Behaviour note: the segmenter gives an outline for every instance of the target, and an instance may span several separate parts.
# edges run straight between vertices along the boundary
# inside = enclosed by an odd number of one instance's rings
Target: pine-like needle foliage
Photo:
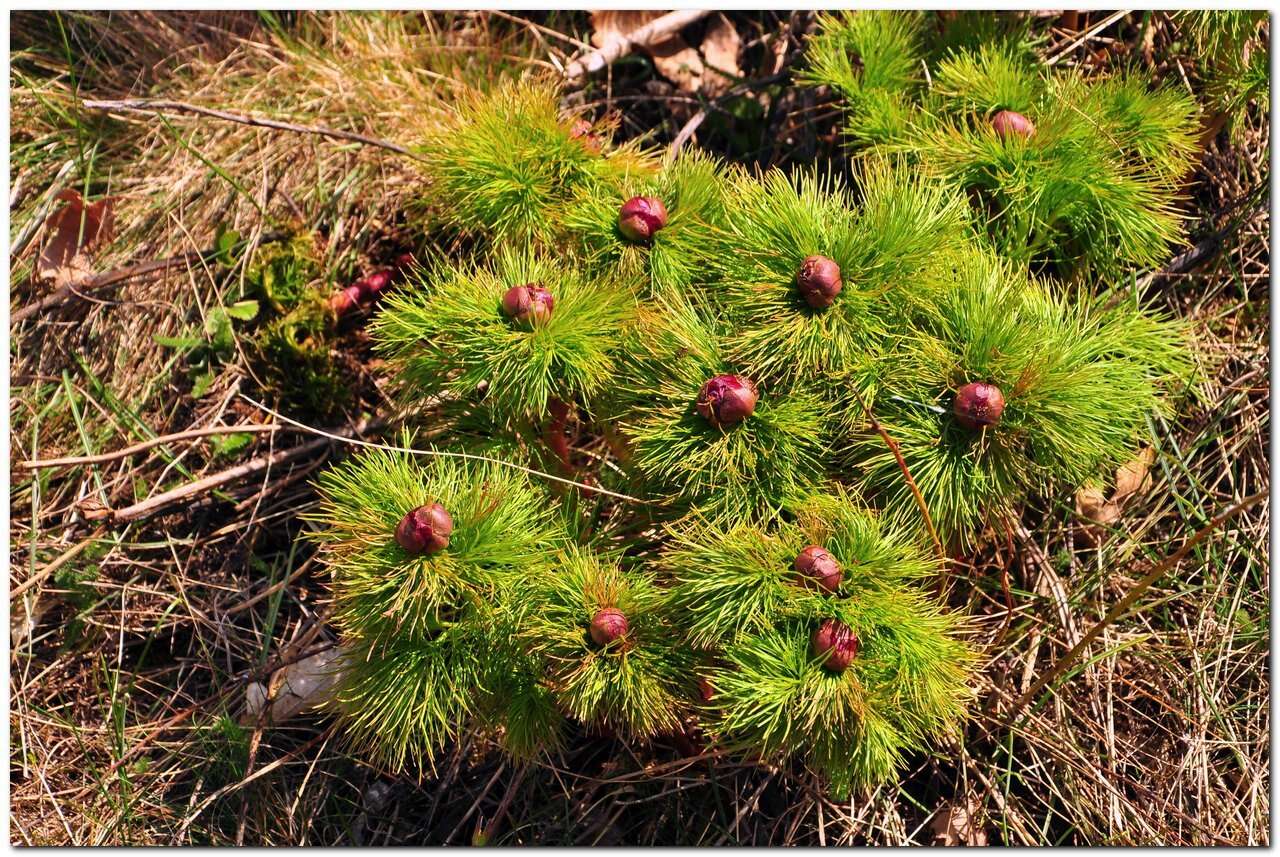
[[[563,224],[571,244],[594,264],[628,278],[638,276],[647,281],[653,294],[682,295],[693,285],[702,282],[711,258],[710,241],[712,228],[723,221],[726,189],[724,170],[714,158],[697,150],[684,153],[664,166],[656,176],[636,171],[614,186],[588,186],[564,209]],[[638,196],[655,197],[663,202],[669,221],[646,243],[636,243],[623,236],[618,226],[620,209],[628,199]]]
[[[591,406],[594,397],[616,383],[618,348],[634,319],[636,299],[630,286],[613,278],[589,276],[581,265],[534,250],[502,246],[487,265],[461,264],[439,266],[418,288],[391,295],[371,328],[378,349],[389,357],[398,370],[402,390],[413,402],[445,393],[480,406],[497,426],[505,428],[543,418],[552,399]],[[555,300],[549,319],[532,325],[508,317],[502,310],[503,295],[510,287],[533,283],[547,288]]]
[[[541,577],[531,588],[532,606],[521,634],[530,651],[543,659],[552,696],[567,714],[586,724],[606,727],[632,738],[646,738],[675,728],[693,690],[691,659],[669,617],[665,595],[648,575],[623,571],[616,563],[575,547],[558,556],[553,572]],[[618,608],[628,621],[627,634],[607,645],[597,644],[588,633],[593,617],[603,608]]]
[[[827,409],[815,395],[800,390],[778,393],[775,387],[758,384],[759,398],[753,414],[734,426],[713,427],[694,407],[703,384],[717,375],[734,373],[738,368],[727,360],[714,324],[689,304],[657,302],[647,325],[649,335],[643,340],[627,374],[631,406],[622,419],[621,431],[635,447],[632,461],[651,490],[668,496],[675,508],[695,506],[700,513],[711,517],[745,515],[770,516],[787,500],[806,493],[822,480],[829,431]]]
[[[691,638],[710,649],[717,665],[709,673],[711,697],[706,703],[712,731],[728,744],[771,758],[797,756],[826,776],[836,793],[881,782],[897,769],[905,754],[920,749],[934,736],[955,726],[963,714],[971,653],[963,641],[961,619],[943,611],[905,582],[936,569],[918,543],[918,531],[879,518],[841,492],[813,497],[799,505],[796,522],[767,529],[743,525],[725,528],[699,527],[677,535],[676,547],[663,562],[679,582],[672,596],[690,625]],[[859,651],[846,672],[829,671],[811,649],[811,634],[825,618],[841,621],[858,637]],[[792,567],[796,554],[811,543],[827,548],[839,562],[845,574],[837,592],[829,594],[801,581]]]
[[[523,611],[522,582],[540,570],[564,538],[552,527],[546,500],[518,471],[493,464],[472,465],[436,458],[426,468],[404,453],[375,450],[349,459],[320,477],[321,509],[311,518],[322,526],[314,535],[331,572],[334,616],[347,648],[336,705],[352,739],[395,768],[416,760],[430,761],[442,742],[458,733],[474,715],[489,723],[513,716],[511,750],[526,753],[555,741],[555,720],[537,706],[534,665],[512,642]],[[428,556],[408,554],[395,540],[396,527],[408,511],[429,503],[441,503],[453,520],[453,531],[444,550]]]
[[[652,172],[655,165],[632,144],[612,147],[606,128],[587,130],[559,113],[557,88],[543,82],[505,82],[489,92],[469,91],[460,94],[453,118],[435,129],[419,148],[429,160],[430,197],[426,200],[456,228],[497,241],[508,239],[550,245],[558,227],[557,209],[582,189],[612,186]]]
[[[1059,484],[1073,486],[1132,455],[1152,413],[1169,407],[1161,393],[1188,371],[1181,328],[1127,304],[1100,310],[1085,296],[1071,303],[1005,263],[983,254],[958,270],[957,284],[937,306],[938,314],[895,357],[876,409],[880,421],[897,444],[942,536],[957,547],[970,543],[991,513],[1002,514],[1028,493]],[[908,510],[915,507],[896,460],[878,434],[867,431],[853,438],[852,448],[864,491],[893,507]],[[963,427],[952,415],[955,391],[972,381],[997,385],[1004,396],[1004,410],[997,425],[978,430]]]
[[[1181,235],[1181,223],[1172,203],[1195,150],[1196,106],[1192,98],[1173,88],[1153,90],[1139,75],[1123,74],[1095,84],[1071,72],[1053,73],[1036,65],[1022,40],[1011,38],[971,47],[958,47],[937,58],[929,70],[930,87],[922,87],[917,73],[924,70],[931,54],[919,13],[855,12],[824,17],[824,31],[811,41],[809,79],[845,93],[851,145],[904,153],[969,196],[1000,254],[1023,263],[1047,266],[1063,276],[1092,270],[1111,275],[1124,266],[1158,266]],[[1035,125],[1031,136],[997,134],[990,121],[1001,109],[1020,112]],[[878,45],[870,40],[881,32],[895,34]],[[865,95],[874,81],[875,98]]]
[[[801,580],[792,564],[806,546],[817,545],[831,551],[845,572],[837,595],[843,598],[922,577],[936,571],[936,564],[921,551],[919,528],[900,519],[885,519],[858,503],[847,489],[833,484],[827,493],[816,493],[799,499],[791,509],[790,521],[778,522],[769,530],[749,521],[724,522],[693,521],[671,528],[671,538],[659,564],[674,585],[671,598],[693,645],[713,651],[747,636],[774,629],[780,621],[819,615],[828,599]]]
[[[798,383],[814,385],[837,397],[850,379],[869,396],[881,355],[939,292],[950,254],[966,242],[967,209],[962,198],[943,185],[927,182],[886,161],[867,161],[860,173],[859,201],[837,183],[807,172],[793,178],[775,170],[758,179],[744,175],[735,183],[727,226],[719,235],[716,298],[736,330],[729,341],[731,356],[754,377],[787,390]],[[811,308],[796,289],[797,273],[807,256],[826,256],[838,264],[843,287],[829,308]]]

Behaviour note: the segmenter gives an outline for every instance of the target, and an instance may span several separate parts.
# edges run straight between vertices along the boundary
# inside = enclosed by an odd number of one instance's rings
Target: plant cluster
[[[1064,276],[1098,273],[1112,277],[1131,266],[1157,266],[1182,233],[1173,201],[1196,153],[1198,108],[1187,92],[1171,87],[1153,88],[1141,73],[1121,73],[1099,80],[1037,63],[1024,25],[1009,17],[987,16],[984,26],[935,28],[930,12],[863,11],[824,15],[821,33],[811,41],[805,79],[831,88],[845,102],[847,143],[855,150],[900,153],[926,172],[966,194],[993,247],[1004,258]]]
[[[614,146],[609,129],[561,115],[554,88],[522,83],[462,101],[448,130],[423,142],[431,209],[475,249],[467,260],[430,259],[411,287],[387,299],[371,333],[394,374],[396,394],[432,434],[422,459],[387,450],[358,455],[321,477],[317,538],[333,576],[334,615],[349,649],[337,706],[352,737],[392,765],[430,761],[442,743],[467,728],[491,729],[508,751],[526,757],[558,746],[566,718],[633,740],[699,728],[724,745],[765,760],[797,759],[825,775],[837,793],[875,784],[962,722],[972,661],[963,618],[946,610],[920,585],[945,563],[928,534],[934,527],[949,551],[969,546],[1026,497],[1076,485],[1127,456],[1186,368],[1181,330],[1129,300],[1065,297],[1027,269],[1025,252],[1004,259],[983,236],[962,185],[938,178],[916,151],[873,153],[858,163],[850,184],[809,170],[754,175],[695,152],[662,162],[634,146]],[[1158,182],[1180,151],[1177,138],[1139,135],[1147,153],[1126,166],[1130,182]],[[858,85],[870,90],[917,72],[897,53],[862,58]],[[852,22],[875,21],[883,51],[916,32],[905,17],[857,15]],[[1013,122],[1007,143],[993,130],[965,132],[1016,159],[1026,147]],[[1043,245],[1062,259],[1101,252],[1055,230]],[[914,503],[884,430],[893,438],[926,502]],[[869,100],[909,113],[908,93],[875,92]],[[1037,98],[1058,84],[1029,75],[1025,91]],[[1050,115],[1030,110],[1037,128],[1057,128]]]

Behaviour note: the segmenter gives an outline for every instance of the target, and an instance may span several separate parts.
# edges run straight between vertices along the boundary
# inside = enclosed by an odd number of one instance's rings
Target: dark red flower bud
[[[706,382],[700,390],[695,406],[699,414],[715,427],[731,426],[744,420],[753,413],[757,402],[757,391],[751,380],[735,375],[719,375]]]
[[[829,592],[836,592],[842,580],[842,570],[836,558],[822,546],[811,545],[804,548],[794,560],[794,569],[807,581],[816,582],[819,587]]]
[[[822,621],[811,637],[812,652],[814,657],[825,657],[824,665],[827,669],[838,672],[842,672],[847,669],[858,652],[859,641],[848,626],[834,619],[827,619]]]
[[[1003,394],[999,387],[992,384],[981,382],[971,382],[957,389],[953,404],[953,413],[957,422],[964,427],[971,430],[977,430],[996,425],[1000,420],[1005,404]]]
[[[502,309],[507,316],[521,323],[536,325],[544,323],[550,318],[554,305],[554,298],[550,291],[537,282],[516,286],[507,290],[502,299]]]
[[[842,289],[841,273],[838,264],[830,258],[819,255],[813,255],[804,259],[796,275],[796,284],[799,292],[809,306],[816,309],[822,309],[830,306]]]
[[[998,136],[1003,139],[1007,139],[1011,135],[1016,135],[1025,138],[1029,138],[1035,133],[1035,126],[1025,115],[1009,110],[1001,110],[994,115],[991,120],[991,126]]]
[[[404,516],[395,532],[395,540],[406,552],[415,555],[427,555],[439,552],[447,546],[453,529],[453,521],[447,511],[438,503],[416,507]]]
[[[658,198],[637,196],[629,199],[620,208],[618,227],[625,237],[634,242],[641,243],[648,243],[655,233],[666,226],[668,219],[667,211],[662,201]]]
[[[600,610],[595,614],[590,624],[589,632],[592,639],[596,644],[603,646],[607,645],[626,635],[629,629],[629,624],[625,615],[618,608],[608,607]]]
[[[710,702],[715,696],[715,689],[710,680],[705,677],[699,677],[699,689],[700,697],[703,702]]]
[[[599,135],[593,132],[593,124],[588,120],[580,118],[574,122],[570,129],[570,137],[581,141],[582,145],[590,152],[597,153],[601,150],[601,139]]]

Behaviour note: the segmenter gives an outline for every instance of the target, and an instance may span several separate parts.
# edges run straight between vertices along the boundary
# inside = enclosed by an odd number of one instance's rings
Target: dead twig
[[[85,517],[90,520],[106,518],[115,523],[131,521],[146,517],[165,507],[275,466],[313,453],[326,446],[334,439],[342,440],[363,434],[382,425],[382,420],[364,420],[356,426],[340,429],[296,447],[256,458],[246,463],[178,487],[119,510],[101,509],[86,510]]]
[[[681,10],[664,15],[626,35],[609,41],[598,49],[570,63],[565,70],[565,76],[570,83],[575,83],[609,65],[638,48],[658,43],[687,26],[707,16],[711,10]]]
[[[282,430],[294,430],[287,426],[276,424],[251,424],[249,425],[227,425],[209,426],[156,437],[117,451],[88,456],[76,456],[52,459],[22,461],[19,466],[30,470],[102,463],[126,457],[158,446],[181,441],[223,434],[272,432]]]
[[[27,591],[44,580],[72,559],[77,556],[102,536],[104,529],[100,527],[87,537],[70,548],[40,569],[29,578],[16,586],[10,593],[10,600],[18,598]]]
[[[86,100],[81,103],[83,107],[90,110],[121,111],[147,114],[178,113],[190,113],[251,126],[322,136],[379,147],[413,159],[426,162],[424,157],[392,142],[355,133],[319,126],[308,126],[257,117],[246,114],[208,108],[177,101],[141,99],[126,99],[122,100]]]
[[[62,303],[83,290],[94,290],[122,284],[131,280],[164,272],[172,268],[193,264],[214,258],[218,253],[217,248],[198,252],[189,252],[162,259],[143,262],[94,275],[81,280],[66,283],[46,297],[21,309],[11,316],[11,324],[16,324]],[[258,245],[273,243],[286,239],[291,234],[283,231],[273,231],[261,236]]]

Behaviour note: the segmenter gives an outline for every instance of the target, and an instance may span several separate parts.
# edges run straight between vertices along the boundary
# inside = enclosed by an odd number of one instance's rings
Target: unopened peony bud
[[[859,644],[858,639],[846,625],[834,619],[827,619],[822,621],[811,637],[812,654],[815,658],[825,656],[824,666],[831,671],[842,672],[847,669],[858,652]]]
[[[715,427],[731,426],[744,420],[753,413],[757,402],[757,391],[751,380],[735,375],[719,375],[706,382],[700,390],[695,406],[699,414]]]
[[[648,243],[655,233],[666,226],[669,217],[662,201],[654,197],[638,197],[627,200],[621,207],[619,215],[618,226],[623,235],[633,242]]]
[[[1001,139],[1006,139],[1011,135],[1016,135],[1025,138],[1029,138],[1035,133],[1035,126],[1025,115],[1009,110],[1001,110],[994,115],[991,120],[991,127]]]
[[[453,528],[453,522],[447,511],[438,503],[416,507],[404,516],[395,532],[395,540],[406,552],[415,555],[427,555],[436,553],[447,547]]]
[[[829,307],[843,288],[839,265],[830,258],[819,255],[813,255],[804,259],[796,275],[797,289],[808,305],[813,308],[818,309]]]
[[[515,286],[507,290],[502,299],[502,309],[505,314],[518,322],[533,325],[543,324],[550,318],[554,305],[554,298],[550,291],[538,283],[531,283],[523,285]]]
[[[569,133],[571,138],[579,140],[585,149],[593,153],[599,153],[602,147],[602,142],[600,136],[594,132],[592,123],[585,119],[578,119],[572,125]]]
[[[607,645],[626,635],[629,629],[629,624],[627,618],[619,609],[610,607],[599,610],[594,616],[590,624],[589,632],[592,639],[596,644],[603,646]]]
[[[981,382],[973,382],[960,387],[955,396],[953,404],[953,413],[957,422],[964,427],[971,430],[977,430],[996,425],[1000,420],[1005,403],[1001,389],[993,384]]]
[[[828,592],[836,592],[842,580],[842,569],[833,555],[822,546],[811,545],[804,548],[794,560],[794,568],[805,580],[814,582],[820,587]]]

